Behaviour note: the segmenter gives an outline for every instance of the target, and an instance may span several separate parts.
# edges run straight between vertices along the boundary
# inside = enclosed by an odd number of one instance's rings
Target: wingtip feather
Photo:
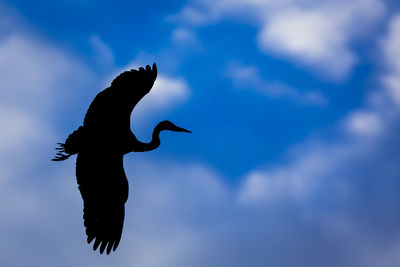
[[[104,240],[103,240],[101,245],[100,248],[100,254],[104,254],[103,253],[106,247],[108,242]]]
[[[154,74],[155,77],[157,77],[157,72],[158,74],[156,63],[154,62],[152,66],[152,70]]]
[[[100,238],[97,237],[93,246],[93,250],[96,250],[97,249],[101,242]]]

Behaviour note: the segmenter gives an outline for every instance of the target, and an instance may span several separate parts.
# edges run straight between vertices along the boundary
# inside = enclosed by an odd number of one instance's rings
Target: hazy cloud
[[[220,1],[216,3],[212,1],[194,1],[184,6],[180,13],[169,18],[178,22],[200,26],[206,24],[214,23],[223,19],[233,19],[244,20],[256,25],[259,29],[257,39],[261,51],[267,54],[273,53],[292,60],[302,65],[310,67],[315,71],[331,79],[341,79],[347,76],[357,61],[357,55],[350,49],[350,44],[368,33],[373,25],[382,17],[385,9],[385,4],[381,0],[333,1],[295,1],[291,0],[283,1],[234,0],[236,1]]]
[[[326,97],[318,91],[313,90],[305,91],[300,91],[286,84],[275,81],[268,81],[263,78],[256,66],[248,65],[247,66],[237,62],[231,62],[227,67],[225,73],[228,78],[230,78],[236,87],[250,89],[262,95],[264,95],[270,98],[281,99],[289,99],[298,104],[303,105],[324,106],[328,103]]]
[[[111,49],[100,37],[96,35],[92,35],[89,40],[94,52],[95,58],[95,59],[100,65],[110,67],[114,66],[114,57],[113,53]]]
[[[383,75],[382,79],[387,87],[387,91],[390,97],[398,104],[400,104],[400,60],[400,53],[399,49],[400,45],[400,35],[399,37],[400,29],[400,15],[396,15],[391,21],[388,31],[387,35],[381,42],[384,53],[384,63],[387,68],[389,73]]]
[[[265,171],[258,170],[250,173],[244,183],[239,198],[243,200],[253,200],[259,198],[262,203],[264,196],[273,196],[282,197],[304,195],[308,195],[318,191],[315,187],[328,179],[335,180],[337,170],[341,170],[353,162],[358,166],[359,162],[372,160],[379,152],[370,151],[364,155],[365,151],[379,149],[384,145],[389,145],[385,141],[391,138],[395,141],[393,134],[397,131],[396,123],[400,118],[399,110],[390,98],[385,98],[388,90],[384,82],[380,89],[373,92],[375,96],[379,95],[383,102],[375,103],[366,101],[364,107],[352,111],[336,124],[338,135],[336,139],[328,142],[313,140],[309,140],[295,148],[296,153],[291,156],[291,162],[286,165]],[[393,31],[393,26],[399,18],[395,17],[390,25],[391,32],[384,41],[385,45],[382,54],[388,54],[393,41],[398,40],[394,37],[400,34],[400,26],[397,31]],[[393,68],[392,63],[400,61],[400,54],[390,55],[395,56],[388,63],[388,75],[396,71],[396,67]],[[303,194],[304,190],[308,194]]]
[[[144,118],[149,119],[152,115],[169,111],[181,105],[187,101],[190,95],[190,87],[184,78],[177,77],[173,77],[163,74],[163,70],[158,67],[158,73],[157,78],[151,91],[138,103],[133,112],[134,119],[138,122]],[[105,87],[110,85],[112,80],[122,72],[132,69],[137,69],[140,67],[144,67],[147,65],[152,65],[154,62],[149,62],[141,63],[133,62],[124,67],[114,71],[114,74],[107,79]]]
[[[191,30],[187,28],[181,27],[179,27],[174,30],[172,34],[172,39],[175,43],[180,44],[195,46],[199,46],[199,41],[197,35]]]
[[[180,266],[285,267],[331,266],[355,267],[397,266],[399,258],[399,212],[400,195],[398,187],[400,118],[398,106],[385,86],[374,94],[381,96],[382,102],[373,102],[352,111],[334,126],[339,135],[327,140],[314,138],[303,142],[289,151],[285,162],[253,170],[236,185],[224,183],[227,179],[207,164],[184,159],[180,162],[157,160],[151,160],[140,154],[127,155],[124,162],[130,183],[130,195],[127,205],[124,233],[118,250],[110,256],[100,256],[86,244],[82,216],[82,202],[76,183],[74,172],[74,157],[60,165],[49,161],[49,151],[56,139],[47,137],[56,131],[48,114],[58,113],[58,107],[52,103],[61,93],[69,90],[69,77],[77,77],[76,70],[87,71],[77,58],[45,41],[22,35],[0,39],[0,58],[9,64],[0,70],[2,79],[0,118],[2,128],[0,148],[0,234],[1,266],[148,266],[173,267]],[[183,103],[191,93],[184,79],[163,74],[161,70],[151,105],[157,105],[165,111],[171,108],[171,103]],[[388,34],[383,41],[383,52],[391,59],[385,77],[396,78],[398,59],[395,47],[400,33],[395,19]],[[237,85],[250,78],[254,80],[250,87],[261,89],[270,84],[258,74],[255,67],[239,66]],[[259,7],[277,5],[278,1],[243,0],[231,2],[234,8],[244,3]],[[265,93],[269,96],[276,95],[291,97],[291,91],[284,86]],[[227,9],[229,0],[214,4]],[[293,1],[279,1],[289,5]]]

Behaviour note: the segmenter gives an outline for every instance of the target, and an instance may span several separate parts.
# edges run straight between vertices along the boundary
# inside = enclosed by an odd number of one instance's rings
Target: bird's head
[[[139,100],[150,91],[156,79],[157,75],[157,68],[155,62],[151,68],[148,64],[145,68],[141,67],[137,70],[132,68],[130,71],[125,71],[115,78],[111,84],[111,88],[112,87],[118,88],[122,92],[123,92],[126,97],[130,98],[130,96],[140,97]]]
[[[159,131],[166,130],[178,132],[182,132],[191,133],[191,131],[185,129],[177,126],[171,122],[167,120],[161,122],[155,127],[159,129]]]

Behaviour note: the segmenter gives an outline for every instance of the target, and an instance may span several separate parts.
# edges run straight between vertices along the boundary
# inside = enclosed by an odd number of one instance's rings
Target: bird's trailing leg
[[[59,151],[58,152],[54,158],[53,157],[52,161],[62,161],[68,159],[71,155],[72,154],[67,154],[65,151],[65,144],[61,143],[56,143],[60,146],[55,149]]]

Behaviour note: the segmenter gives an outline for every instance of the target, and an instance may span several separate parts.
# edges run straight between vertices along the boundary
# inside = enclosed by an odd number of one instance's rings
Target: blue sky
[[[131,1],[0,1],[0,169],[0,266],[7,266],[217,266],[305,266],[309,267],[330,266],[397,267],[400,260],[400,127],[400,7],[396,1],[368,0],[229,0],[155,1],[135,3]],[[109,84],[116,75],[124,70],[157,62],[159,75],[153,89],[135,109],[132,118],[132,129],[140,140],[149,141],[153,127],[160,121],[167,119],[194,132],[190,134],[163,133],[161,147],[149,153],[133,153],[125,156],[124,163],[130,186],[123,237],[117,252],[109,256],[100,256],[86,244],[82,216],[82,201],[75,182],[74,158],[62,163],[51,162],[55,145],[81,124],[88,106],[95,95]]]

